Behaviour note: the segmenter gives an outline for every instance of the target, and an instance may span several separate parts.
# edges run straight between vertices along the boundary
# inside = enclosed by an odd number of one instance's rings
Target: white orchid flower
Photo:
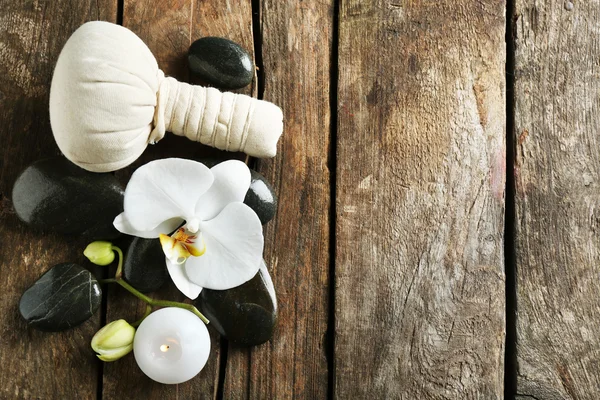
[[[145,238],[160,238],[166,257],[168,271],[177,288],[190,299],[196,299],[203,287],[219,290],[229,289],[241,285],[255,276],[261,266],[264,241],[261,222],[255,212],[243,202],[251,180],[249,168],[243,162],[235,160],[225,161],[210,169],[201,163],[184,159],[170,158],[150,162],[135,171],[126,188],[124,198],[124,211],[114,221],[114,226],[122,233]]]

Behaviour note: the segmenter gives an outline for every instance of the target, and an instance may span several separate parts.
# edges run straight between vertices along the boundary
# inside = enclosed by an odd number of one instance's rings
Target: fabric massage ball
[[[87,170],[97,172],[114,171],[128,166],[142,154],[148,145],[160,141],[167,131],[200,143],[228,151],[241,151],[255,157],[264,158],[275,156],[277,142],[283,131],[283,117],[281,109],[274,104],[244,95],[220,91],[216,89],[190,85],[165,76],[152,53],[140,38],[127,28],[107,22],[95,21],[82,25],[68,40],[58,58],[52,81],[50,95],[50,117],[53,134],[60,149],[69,160]]]

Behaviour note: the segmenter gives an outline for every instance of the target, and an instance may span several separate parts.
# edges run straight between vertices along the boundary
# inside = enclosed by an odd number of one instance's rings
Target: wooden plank
[[[600,378],[598,361],[600,357],[600,300],[600,282],[598,278],[600,270],[600,200],[599,194],[600,171],[600,97],[600,47],[597,40],[600,17],[600,1],[577,2],[517,0],[515,13],[516,55],[515,66],[515,158],[517,295],[517,393],[525,398],[554,399],[600,399]]]
[[[203,36],[222,36],[238,42],[252,54],[253,50],[251,5],[249,0],[235,2],[227,1],[173,0],[158,3],[152,0],[126,0],[124,6],[123,25],[132,30],[144,40],[156,57],[160,67],[165,73],[182,81],[190,80],[187,65],[187,51],[191,42]],[[206,399],[216,398],[219,378],[221,344],[219,334],[209,326],[212,342],[212,350],[208,363],[199,375],[186,383],[178,385],[163,385],[153,382],[140,371],[132,356],[104,366],[104,379],[103,396],[107,399],[118,398],[123,392],[134,398],[157,399],[181,398]],[[135,168],[153,159],[171,157],[198,159],[209,156],[223,158],[242,158],[241,154],[220,152],[168,133],[159,145],[151,146],[133,166],[117,173],[125,183]],[[145,306],[122,290],[112,290],[108,306],[107,321],[124,317],[133,321],[144,312]],[[186,298],[170,283],[153,297],[181,301]],[[250,94],[252,87],[237,91]]]
[[[493,0],[444,1],[369,1],[341,1],[339,39],[338,143],[337,162],[335,301],[335,398],[391,398],[412,399],[503,398],[504,303],[503,228],[505,165],[505,94],[504,73],[505,51],[505,3]]]
[[[265,78],[264,98],[282,107],[284,114],[284,133],[279,143],[277,156],[271,160],[259,160],[257,169],[272,182],[279,197],[279,208],[275,219],[267,225],[265,235],[265,259],[273,278],[279,305],[278,326],[273,338],[269,343],[249,349],[229,348],[224,394],[225,399],[251,398],[256,399],[326,399],[328,388],[327,341],[329,270],[330,173],[328,163],[330,147],[330,67],[333,27],[333,1],[309,2],[262,0],[260,8],[260,34],[262,38],[263,71]]]
[[[99,364],[88,344],[100,323],[100,313],[77,328],[59,333],[46,333],[27,328],[18,311],[18,303],[23,292],[43,273],[58,262],[73,261],[84,265],[83,249],[86,244],[76,238],[33,232],[20,222],[14,213],[10,199],[13,184],[18,174],[28,165],[39,159],[60,154],[50,130],[48,107],[49,91],[52,72],[60,51],[70,34],[85,21],[99,19],[116,20],[116,0],[90,0],[74,1],[57,0],[50,2],[0,2],[0,137],[2,144],[0,151],[0,236],[4,242],[0,247],[0,285],[2,292],[0,299],[0,362],[2,366],[0,377],[0,398],[70,398],[76,392],[81,399],[96,399]]]

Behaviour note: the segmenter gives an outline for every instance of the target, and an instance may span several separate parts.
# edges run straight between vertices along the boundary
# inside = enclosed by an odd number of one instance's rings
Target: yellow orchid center
[[[191,233],[183,227],[180,228],[171,236],[160,234],[160,240],[163,251],[168,259],[175,264],[182,264],[191,256],[202,256],[206,251],[206,247],[201,234]],[[194,244],[200,240],[201,246],[200,248]]]

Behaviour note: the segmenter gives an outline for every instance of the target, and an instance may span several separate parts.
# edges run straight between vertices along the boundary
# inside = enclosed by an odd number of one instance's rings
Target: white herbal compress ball
[[[158,142],[167,131],[216,148],[229,151],[241,151],[256,157],[273,157],[283,128],[281,109],[274,104],[238,94],[220,92],[216,89],[189,85],[164,76],[151,52],[139,37],[124,27],[106,22],[95,21],[86,23],[74,32],[65,45],[57,61],[50,92],[50,116],[53,134],[59,147],[67,158],[84,169],[96,172],[106,172],[121,169],[136,160],[150,143]]]

